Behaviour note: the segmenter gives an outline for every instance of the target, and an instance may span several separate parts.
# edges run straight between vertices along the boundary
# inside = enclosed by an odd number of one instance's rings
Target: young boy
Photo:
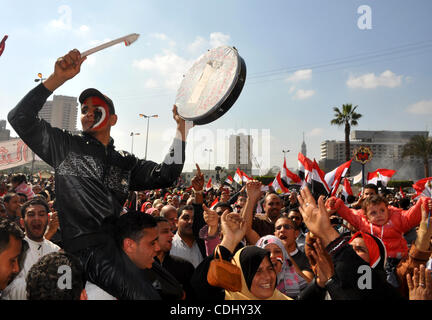
[[[421,220],[421,206],[428,198],[420,198],[415,205],[405,211],[388,205],[387,201],[384,197],[377,195],[373,195],[365,199],[360,210],[351,209],[345,206],[342,200],[334,197],[327,200],[326,206],[330,214],[336,212],[336,213],[360,231],[369,233],[381,239],[385,245],[388,256],[388,262],[387,269],[388,279],[393,285],[397,286],[392,275],[395,268],[401,259],[408,255],[408,250],[407,242],[402,235],[419,224]]]

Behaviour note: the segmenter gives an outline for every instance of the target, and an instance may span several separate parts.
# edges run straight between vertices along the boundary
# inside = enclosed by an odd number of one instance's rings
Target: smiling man
[[[57,60],[54,67],[54,73],[27,94],[8,115],[9,122],[20,137],[40,158],[55,169],[56,200],[62,240],[64,249],[80,258],[88,280],[97,285],[118,299],[134,300],[154,297],[153,293],[144,291],[145,286],[137,286],[135,291],[128,290],[140,279],[132,278],[120,255],[120,249],[116,246],[112,232],[119,217],[129,192],[169,187],[173,184],[180,174],[184,164],[187,130],[185,121],[178,115],[176,106],[173,107],[173,117],[177,125],[176,136],[170,149],[163,162],[159,164],[148,160],[142,160],[129,153],[115,149],[113,140],[110,135],[112,126],[116,124],[118,119],[112,100],[98,90],[91,88],[82,92],[80,96],[82,133],[77,135],[54,127],[42,119],[38,118],[38,114],[47,99],[54,91],[79,73],[85,59],[76,48]]]

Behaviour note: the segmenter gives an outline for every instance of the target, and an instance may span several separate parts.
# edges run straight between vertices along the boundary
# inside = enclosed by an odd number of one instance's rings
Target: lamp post
[[[131,132],[130,135],[132,138],[131,153],[132,154],[133,154],[133,150],[134,136],[136,135],[140,135],[140,133],[137,133]]]
[[[209,169],[208,169],[210,172],[210,153],[214,150],[210,149],[207,149],[207,148],[203,151],[208,152],[209,152]]]
[[[35,154],[32,149],[32,157],[31,172],[31,176],[33,176],[34,165],[35,161]],[[38,73],[38,78],[33,80],[35,81],[33,82],[39,82],[39,80],[42,84],[42,80],[43,81],[47,79],[45,77],[44,79],[42,73]]]
[[[144,160],[146,160],[147,154],[148,139],[149,127],[149,119],[152,118],[158,118],[158,115],[157,114],[155,115],[148,116],[144,114],[139,114],[140,117],[147,118],[147,128],[146,141],[145,156]]]
[[[290,150],[289,150],[282,150],[282,152],[284,153],[284,157],[285,159],[286,153],[290,152]]]

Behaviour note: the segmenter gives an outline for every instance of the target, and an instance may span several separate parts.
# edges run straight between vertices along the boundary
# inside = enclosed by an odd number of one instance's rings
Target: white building
[[[55,94],[52,101],[47,101],[42,108],[39,113],[39,117],[45,120],[51,124],[51,126],[67,130],[73,132],[77,131],[77,121],[78,105],[76,97],[63,96]]]
[[[373,171],[379,168],[395,169],[397,172],[394,178],[397,180],[408,179],[412,180],[422,177],[423,173],[423,166],[421,160],[417,158],[411,157],[402,158],[402,153],[403,147],[413,136],[418,135],[428,136],[428,131],[375,131],[355,130],[351,132],[350,143],[350,153],[352,157],[355,150],[361,146],[366,146],[370,148],[373,154],[371,162],[366,165],[369,172]],[[321,143],[321,148],[320,167],[326,172],[333,170],[335,167],[345,162],[345,141],[327,140]],[[353,161],[351,168],[351,173],[354,174],[360,172],[360,163]]]
[[[229,157],[228,170],[235,170],[239,168],[247,174],[251,174],[252,168],[252,154],[253,140],[251,135],[246,135],[241,133],[237,135],[231,135],[229,138]]]

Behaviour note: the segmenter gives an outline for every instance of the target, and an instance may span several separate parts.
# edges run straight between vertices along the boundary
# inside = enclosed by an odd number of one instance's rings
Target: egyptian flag
[[[243,182],[247,182],[253,180],[252,178],[247,175],[244,171],[240,170],[242,175],[242,178]]]
[[[279,172],[272,183],[272,187],[273,187],[276,193],[280,194],[284,194],[289,193],[289,189],[284,186],[281,179],[281,172]]]
[[[387,186],[387,183],[396,172],[395,170],[385,169],[378,169],[372,173],[368,173],[367,179],[367,183],[369,184],[373,184],[377,185],[380,181],[383,186]]]
[[[234,184],[233,183],[233,179],[229,174],[228,176],[224,182],[225,183],[229,184],[230,185]]]
[[[415,182],[412,186],[415,190],[417,193],[414,197],[414,199],[418,199],[420,197],[431,197],[432,195],[432,177],[428,177]]]
[[[211,177],[210,177],[207,184],[205,188],[205,191],[208,191],[213,188],[212,185],[212,181]]]
[[[5,35],[0,43],[0,56],[1,56],[5,48],[5,43],[8,37],[9,36]]]
[[[349,195],[353,196],[353,192],[349,181],[347,178],[344,178],[344,182],[342,191],[342,195],[343,195],[345,199],[345,203],[347,203],[347,200]]]
[[[213,209],[215,205],[219,202],[219,198],[217,196],[216,199],[211,203],[210,208],[211,209]]]
[[[239,184],[242,185],[243,183],[242,172],[238,167],[237,169],[233,179],[235,181]]]
[[[307,176],[306,175],[305,181],[309,189],[313,195],[316,200],[318,199],[320,195],[328,196],[330,193],[330,189],[327,184],[325,180],[325,176],[324,172],[320,169],[316,161],[314,159],[312,170]]]
[[[284,182],[288,185],[292,184],[296,184],[301,185],[301,180],[299,176],[293,173],[287,168],[286,163],[286,159],[284,159],[284,162],[282,170],[280,175],[283,182]]]
[[[302,181],[305,181],[307,176],[312,172],[313,168],[313,163],[310,159],[306,157],[301,153],[299,153],[298,156],[298,175]]]
[[[340,166],[336,168],[332,171],[326,174],[325,175],[325,180],[330,189],[332,190],[331,195],[334,196],[337,190],[342,179],[346,174],[350,166],[353,159],[351,159]]]

